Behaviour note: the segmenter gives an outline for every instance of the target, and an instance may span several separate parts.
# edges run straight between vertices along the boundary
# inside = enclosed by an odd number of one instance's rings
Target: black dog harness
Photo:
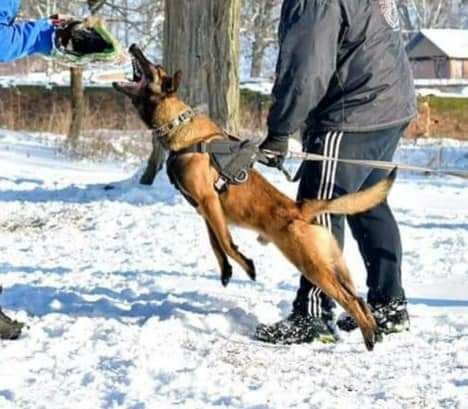
[[[195,144],[187,148],[177,151],[170,151],[166,166],[168,175],[171,182],[184,196],[192,205],[197,206],[193,199],[184,192],[179,179],[180,171],[177,159],[182,155],[194,153],[208,153],[212,164],[220,175],[214,186],[217,192],[221,194],[227,191],[229,185],[238,185],[246,182],[249,178],[249,173],[255,163],[261,154],[256,143],[249,141],[242,141],[226,134],[227,137],[209,142],[203,142]],[[184,125],[197,115],[192,109],[187,109],[170,122],[154,130],[153,135],[155,138],[160,139],[176,131],[176,129]]]
[[[188,197],[181,188],[178,176],[180,172],[177,166],[177,158],[183,155],[193,153],[208,153],[212,164],[220,175],[214,186],[218,193],[224,193],[227,189],[229,185],[238,185],[246,182],[249,178],[249,172],[257,159],[258,153],[258,148],[256,144],[249,141],[240,141],[229,138],[225,139],[216,140],[206,143],[199,143],[177,152],[171,151],[167,163],[167,170],[170,181],[186,198],[190,203],[194,204],[192,199]]]

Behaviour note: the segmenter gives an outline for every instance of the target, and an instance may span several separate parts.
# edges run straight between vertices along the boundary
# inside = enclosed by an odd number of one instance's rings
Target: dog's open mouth
[[[130,54],[132,58],[133,76],[126,81],[113,82],[113,85],[115,89],[129,95],[138,95],[140,91],[144,88],[151,77],[151,73],[150,68],[151,63],[147,59],[137,45],[132,45],[129,50]]]

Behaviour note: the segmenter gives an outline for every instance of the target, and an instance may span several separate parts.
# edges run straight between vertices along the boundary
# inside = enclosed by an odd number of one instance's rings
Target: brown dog
[[[226,286],[233,273],[228,257],[235,261],[255,280],[255,268],[253,262],[242,254],[233,242],[228,225],[233,224],[257,231],[264,242],[273,242],[287,258],[308,279],[336,301],[354,317],[362,332],[368,349],[372,351],[376,338],[376,323],[366,303],[358,297],[348,269],[335,239],[327,229],[313,223],[318,215],[325,213],[351,215],[368,210],[385,200],[395,178],[395,171],[389,177],[368,190],[343,196],[334,200],[311,200],[298,203],[281,193],[256,171],[251,169],[247,183],[232,185],[223,193],[219,193],[214,186],[219,177],[218,171],[211,164],[209,155],[205,153],[187,153],[176,156],[175,163],[178,187],[203,217],[207,225],[210,241],[222,272],[222,281]],[[129,96],[143,121],[151,129],[160,129],[171,122],[190,108],[176,96],[181,77],[180,71],[171,78],[162,67],[151,63],[135,45],[129,49],[134,61],[134,79],[130,82],[114,83],[115,89]],[[172,152],[179,151],[197,143],[225,137],[223,131],[205,115],[196,115],[165,134],[161,142]]]

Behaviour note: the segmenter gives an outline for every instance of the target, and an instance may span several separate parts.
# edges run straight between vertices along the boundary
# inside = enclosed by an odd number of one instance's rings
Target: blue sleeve
[[[41,19],[39,20],[16,23],[11,25],[0,23],[0,62],[8,62],[30,55],[38,53],[48,55],[52,52],[53,33],[55,29],[48,19]]]

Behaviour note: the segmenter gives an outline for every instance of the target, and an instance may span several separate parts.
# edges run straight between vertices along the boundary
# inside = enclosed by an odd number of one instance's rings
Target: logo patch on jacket
[[[395,0],[379,0],[379,4],[383,15],[386,21],[389,25],[394,31],[398,31],[400,28],[400,22],[398,8]]]

